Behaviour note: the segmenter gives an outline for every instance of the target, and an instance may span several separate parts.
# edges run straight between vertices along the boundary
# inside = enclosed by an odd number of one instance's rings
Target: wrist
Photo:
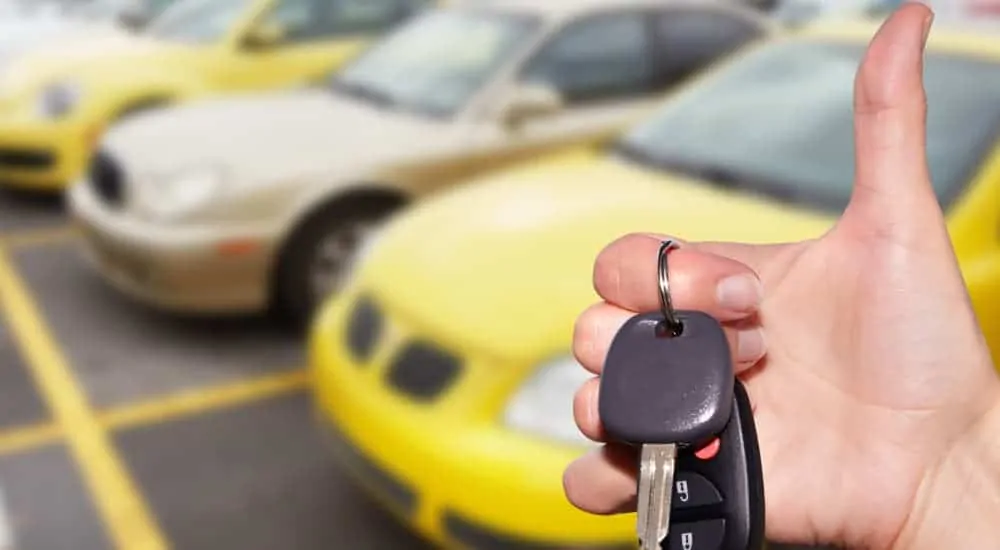
[[[915,505],[907,524],[892,550],[939,550],[943,548],[960,548],[964,550],[986,550],[996,548],[1000,535],[1000,464],[1000,400],[958,441],[953,444],[944,457],[928,474],[915,499]]]

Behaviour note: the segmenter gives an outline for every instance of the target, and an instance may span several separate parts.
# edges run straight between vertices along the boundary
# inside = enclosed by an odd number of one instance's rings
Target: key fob
[[[701,451],[685,449],[678,453],[674,483],[669,534],[660,547],[664,550],[761,550],[764,542],[765,503],[761,460],[755,424],[748,395],[741,382],[736,380],[734,388],[734,403],[729,421],[719,436],[717,451],[712,455],[704,454],[712,445]]]

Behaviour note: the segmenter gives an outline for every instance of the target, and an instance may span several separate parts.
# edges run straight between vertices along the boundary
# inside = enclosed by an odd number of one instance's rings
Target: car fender
[[[337,205],[347,203],[353,200],[362,200],[376,198],[399,201],[402,207],[413,199],[411,194],[402,186],[389,180],[358,180],[323,186],[302,186],[303,191],[293,202],[281,225],[281,229],[275,237],[272,249],[272,268],[269,277],[269,284],[273,283],[282,255],[299,230],[312,219]]]
[[[155,71],[143,71],[125,80],[125,75],[102,82],[103,93],[99,93],[99,97],[103,98],[102,104],[97,106],[98,117],[108,125],[128,114],[155,105],[177,103],[207,94],[208,90],[199,79],[159,73]]]
[[[389,180],[373,179],[367,180],[360,179],[333,185],[312,187],[304,185],[289,209],[282,224],[282,229],[276,240],[279,244],[287,242],[294,232],[312,217],[336,205],[352,200],[368,197],[379,197],[394,198],[404,203],[412,200],[411,192],[402,186]]]

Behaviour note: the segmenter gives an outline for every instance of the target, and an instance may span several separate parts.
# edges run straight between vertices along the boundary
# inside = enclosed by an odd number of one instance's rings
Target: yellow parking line
[[[97,413],[97,422],[108,431],[113,431],[163,423],[266,400],[306,389],[310,379],[306,370],[300,369],[278,374],[264,376],[251,380],[191,390],[134,404],[113,408]],[[62,437],[62,432],[58,426],[50,423],[9,429],[0,433],[0,456],[18,453],[59,441]]]
[[[100,425],[84,394],[22,281],[10,263],[6,251],[0,249],[0,299],[9,327],[18,340],[36,383],[64,434],[84,480],[114,543],[119,548],[134,550],[159,550],[168,548],[167,542],[107,435]]]
[[[304,369],[290,372],[262,377],[254,380],[245,381],[214,387],[196,389],[163,398],[110,410],[98,416],[101,423],[110,429],[115,430],[162,423],[190,416],[195,416],[221,409],[259,401],[302,390],[307,386],[308,378]]]
[[[61,437],[61,431],[58,426],[46,423],[8,430],[0,433],[0,456],[13,454],[53,443],[59,441]]]
[[[65,226],[63,227],[17,231],[0,235],[0,244],[9,249],[57,245],[65,243],[70,241],[78,236],[78,230],[73,226]]]

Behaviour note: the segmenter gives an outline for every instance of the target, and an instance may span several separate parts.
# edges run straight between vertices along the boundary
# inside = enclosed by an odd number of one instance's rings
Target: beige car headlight
[[[505,423],[509,427],[578,446],[596,444],[588,439],[579,431],[573,416],[573,403],[575,394],[580,387],[594,376],[587,371],[571,356],[565,356],[544,364],[522,385],[508,404],[504,416]]]
[[[45,87],[40,94],[37,101],[37,111],[43,118],[55,120],[69,115],[76,109],[82,99],[83,93],[80,85],[72,82],[60,82]]]
[[[172,174],[145,178],[136,194],[136,209],[142,216],[157,221],[171,221],[190,214],[206,206],[221,193],[225,182],[223,171],[217,168],[201,167]]]

